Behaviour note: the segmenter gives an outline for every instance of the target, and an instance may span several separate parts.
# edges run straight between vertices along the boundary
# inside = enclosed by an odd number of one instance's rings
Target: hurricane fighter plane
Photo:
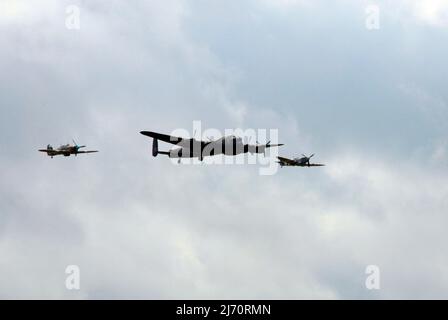
[[[277,161],[280,165],[281,167],[286,166],[292,166],[309,167],[324,166],[324,164],[316,164],[310,163],[310,159],[315,155],[313,154],[308,157],[302,154],[302,157],[298,157],[293,159],[290,159],[282,157],[277,157],[279,161]]]
[[[284,144],[271,144],[270,141],[265,144],[261,144],[257,143],[256,145],[246,144],[243,142],[242,138],[234,136],[235,135],[226,136],[216,140],[204,141],[200,141],[193,138],[184,138],[148,131],[141,131],[140,133],[153,139],[152,150],[152,154],[155,158],[159,154],[167,155],[170,158],[177,158],[180,163],[181,158],[197,158],[201,161],[203,161],[204,157],[222,154],[234,156],[243,153],[265,153],[265,150],[269,148],[282,146]],[[158,148],[158,140],[178,146],[168,151],[160,151]]]
[[[49,144],[46,149],[37,150],[45,153],[52,158],[55,156],[60,155],[64,155],[62,156],[69,157],[70,155],[74,155],[76,156],[79,154],[83,154],[94,153],[98,152],[97,150],[87,151],[82,151],[79,149],[84,148],[87,146],[79,146],[73,139],[74,145],[66,144],[67,145],[62,145],[58,148],[55,149]]]

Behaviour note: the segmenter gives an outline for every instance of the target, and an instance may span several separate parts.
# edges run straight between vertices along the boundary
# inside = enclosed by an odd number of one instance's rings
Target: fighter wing
[[[37,151],[42,152],[43,152],[55,155],[61,154],[65,153],[58,150],[50,149],[41,149]]]
[[[282,157],[277,157],[280,161],[286,164],[292,165],[296,165],[297,164],[295,160],[294,162],[294,160]]]
[[[200,141],[196,140],[193,138],[184,138],[167,135],[154,132],[146,131],[140,131],[141,134],[158,140],[175,145],[186,148],[191,148],[196,144],[201,144],[202,146],[208,144],[208,142]]]
[[[96,153],[100,151],[93,150],[91,151],[79,151],[76,153],[81,154]]]
[[[325,164],[311,164],[308,166],[312,167],[313,166],[317,167],[318,166],[325,166]],[[307,166],[309,165],[304,165]]]

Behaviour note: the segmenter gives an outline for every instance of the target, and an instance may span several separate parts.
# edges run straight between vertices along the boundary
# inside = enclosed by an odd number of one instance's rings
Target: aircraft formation
[[[266,149],[283,146],[285,144],[271,144],[270,141],[265,144],[248,144],[244,143],[242,138],[232,135],[223,137],[215,140],[203,141],[197,140],[193,138],[183,138],[150,131],[140,131],[142,135],[149,137],[153,139],[152,150],[152,155],[155,157],[160,154],[177,159],[179,163],[182,158],[198,158],[201,162],[206,157],[222,154],[232,156],[245,153],[258,154],[265,154]],[[87,147],[84,145],[79,145],[73,140],[73,145],[67,144],[55,149],[49,144],[46,149],[37,150],[45,153],[52,158],[58,155],[62,155],[66,157],[73,155],[95,153],[100,151],[96,150],[84,151],[79,149]],[[310,157],[304,156],[291,159],[283,157],[277,157],[280,167],[287,166],[312,167],[324,166],[324,164],[310,163],[310,159],[315,155],[313,153]],[[158,144],[158,140],[177,146],[168,151],[159,151]]]

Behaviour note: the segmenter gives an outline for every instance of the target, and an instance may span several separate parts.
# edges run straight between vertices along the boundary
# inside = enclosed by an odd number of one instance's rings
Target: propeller
[[[269,140],[266,144],[264,149],[263,150],[263,155],[266,156],[266,149],[270,147],[271,140]]]
[[[83,148],[87,147],[85,145],[79,146],[73,138],[72,141],[73,141],[75,150],[77,151],[82,148]]]
[[[302,154],[302,156],[308,159],[312,158],[314,155],[315,154],[313,154],[308,157],[304,154]]]
[[[306,155],[302,154],[302,156],[306,158],[306,162],[309,167],[310,165],[310,160],[314,155],[314,153],[308,157]]]
[[[263,154],[265,157],[266,153],[266,149],[271,147],[271,140],[270,140],[265,144],[260,144],[258,140],[256,140],[256,146],[255,144],[257,154],[259,150],[259,147],[262,147],[263,149]],[[250,135],[248,143],[249,143],[249,145],[252,138]],[[280,146],[284,144],[282,144],[277,144],[273,146]]]
[[[264,145],[261,144],[257,141],[256,140],[257,146],[257,151],[259,146],[263,146],[264,147],[263,150],[263,154],[265,157],[266,153],[266,149],[270,147],[270,145],[271,141],[269,141]]]

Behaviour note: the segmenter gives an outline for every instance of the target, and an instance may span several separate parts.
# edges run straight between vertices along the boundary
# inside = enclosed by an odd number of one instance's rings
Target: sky
[[[448,69],[448,0],[355,1],[293,0],[189,1],[41,0],[38,7],[32,0],[0,0],[0,299],[448,299],[448,233],[448,94],[446,88]],[[141,129],[166,133],[183,128],[191,132],[194,121],[201,121],[202,129],[277,129],[282,146],[278,153],[287,157],[315,153],[314,161],[327,164],[322,168],[281,168],[273,175],[260,175],[259,165],[175,165],[165,157],[151,157],[151,140],[138,134]],[[91,155],[52,159],[36,151],[48,145],[68,144],[73,139],[101,152]],[[80,267],[80,290],[67,290],[68,265]],[[371,290],[366,287],[366,267],[378,267],[380,288]]]

